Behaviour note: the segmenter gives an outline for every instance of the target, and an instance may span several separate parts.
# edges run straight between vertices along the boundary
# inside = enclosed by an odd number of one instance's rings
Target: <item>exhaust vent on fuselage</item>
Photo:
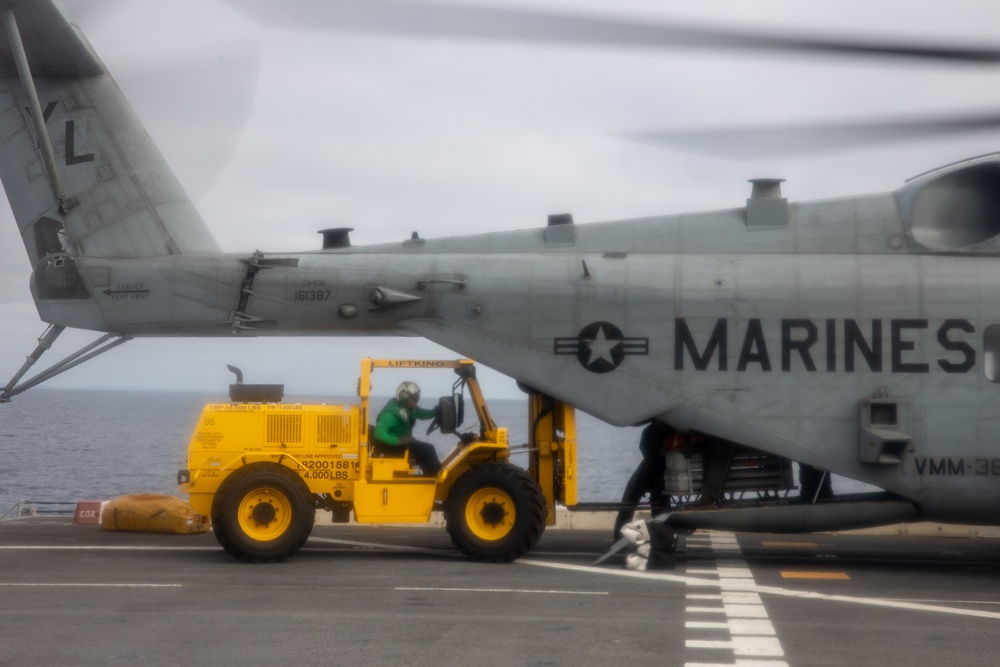
[[[915,188],[905,188],[901,193],[901,208],[909,214],[913,240],[927,248],[935,250],[960,250],[1000,237],[1000,163],[992,161],[966,166],[914,184]]]

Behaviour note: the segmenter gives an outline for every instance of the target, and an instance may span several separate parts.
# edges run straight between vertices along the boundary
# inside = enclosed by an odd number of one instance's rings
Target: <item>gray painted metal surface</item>
[[[509,232],[290,253],[223,254],[83,34],[55,2],[8,2],[18,20],[65,192],[66,212],[46,175],[21,81],[8,56],[0,56],[0,175],[34,269],[30,286],[43,322],[124,336],[345,335],[412,335],[425,337],[616,425],[652,420],[743,444],[879,486],[916,504],[921,518],[970,523],[1000,523],[1000,273],[1000,155],[985,156],[927,174],[890,193],[806,203],[752,198],[748,208],[581,225],[566,224]]]

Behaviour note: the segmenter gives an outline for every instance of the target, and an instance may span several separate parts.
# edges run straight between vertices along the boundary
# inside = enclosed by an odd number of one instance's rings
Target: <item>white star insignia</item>
[[[584,342],[590,350],[590,356],[587,365],[590,366],[603,358],[609,365],[614,365],[614,360],[611,352],[617,347],[622,344],[623,340],[610,340],[606,337],[603,327],[599,327],[597,334],[594,339]]]

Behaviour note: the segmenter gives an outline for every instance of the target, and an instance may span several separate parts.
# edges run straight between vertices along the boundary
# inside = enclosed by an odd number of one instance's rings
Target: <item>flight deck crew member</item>
[[[643,458],[628,482],[621,503],[632,506],[620,510],[614,525],[615,540],[621,536],[621,527],[633,520],[635,507],[644,495],[649,494],[651,510],[654,517],[670,508],[671,500],[665,489],[666,455],[674,442],[677,432],[662,422],[654,420],[643,430],[640,440],[640,449]]]
[[[436,476],[442,467],[436,451],[432,444],[415,440],[412,435],[412,430],[417,420],[433,419],[436,415],[436,411],[419,407],[420,389],[416,383],[407,381],[400,384],[396,392],[395,398],[390,400],[378,415],[373,437],[384,453],[390,453],[394,450],[401,452],[404,448],[408,448],[410,464],[419,466],[425,475]]]
[[[833,497],[831,474],[828,472],[800,462],[799,467],[800,495],[799,502],[808,503],[814,503],[821,499],[829,499]]]

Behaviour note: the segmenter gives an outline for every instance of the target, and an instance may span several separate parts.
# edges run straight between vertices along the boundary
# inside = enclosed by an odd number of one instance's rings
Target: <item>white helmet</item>
[[[397,389],[395,396],[397,401],[401,402],[405,402],[411,399],[415,402],[419,402],[421,390],[415,382],[407,381],[400,384]]]

